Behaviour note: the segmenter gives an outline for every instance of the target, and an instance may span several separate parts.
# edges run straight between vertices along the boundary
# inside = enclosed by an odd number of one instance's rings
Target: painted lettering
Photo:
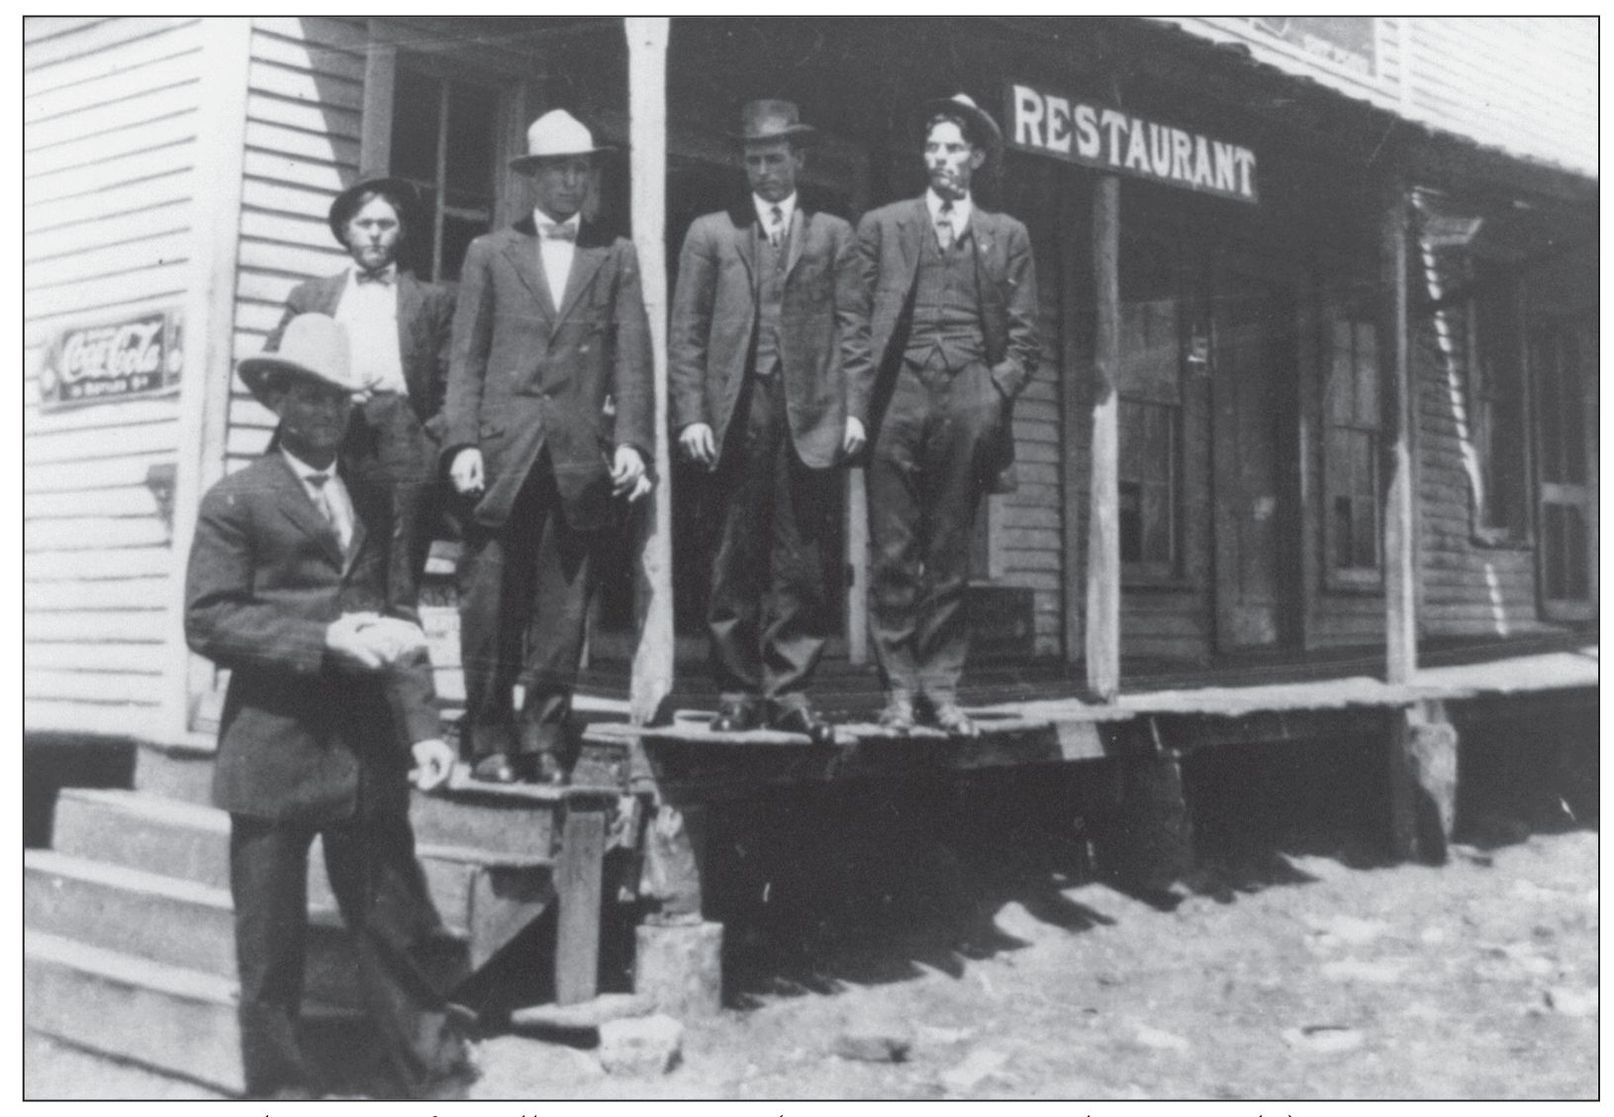
[[[1048,125],[1046,145],[1050,150],[1067,154],[1071,148],[1071,112],[1069,103],[1065,98],[1051,95],[1046,99]]]
[[[1013,91],[1015,102],[1015,143],[1044,147],[1041,137],[1041,130],[1044,114],[1044,105],[1041,95],[1034,90],[1022,85],[1015,85]]]
[[[1236,149],[1235,158],[1239,168],[1239,181],[1238,192],[1246,197],[1254,198],[1252,178],[1255,159],[1254,153],[1245,148],[1240,147]]]
[[[1191,181],[1192,173],[1189,163],[1192,157],[1192,139],[1188,134],[1176,129],[1172,129],[1172,145],[1173,153],[1171,177],[1185,182]]]
[[[1076,128],[1076,153],[1083,158],[1092,159],[1098,156],[1101,144],[1101,138],[1098,130],[1097,115],[1093,107],[1085,104],[1078,104],[1073,114]]]
[[[1108,136],[1105,159],[1111,166],[1119,166],[1123,163],[1120,148],[1122,134],[1127,130],[1128,120],[1126,115],[1116,110],[1105,108],[1100,118],[1101,125],[1107,130]]]
[[[1138,170],[1148,173],[1150,169],[1148,135],[1145,122],[1139,119],[1134,119],[1130,122],[1128,150],[1124,166],[1130,170]]]
[[[1193,185],[1198,186],[1205,186],[1209,187],[1214,185],[1212,167],[1208,141],[1205,137],[1196,135],[1194,139],[1194,162]]]
[[[1215,163],[1215,189],[1232,193],[1237,190],[1236,168],[1233,145],[1217,141],[1213,143]]]
[[[1152,123],[1148,125],[1150,137],[1151,160],[1154,174],[1162,176],[1170,176],[1170,129],[1161,125]]]

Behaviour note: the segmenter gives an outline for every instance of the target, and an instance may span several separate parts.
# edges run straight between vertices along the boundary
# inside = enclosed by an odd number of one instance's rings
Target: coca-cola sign
[[[183,365],[182,322],[178,311],[151,313],[115,323],[74,328],[63,332],[50,348],[40,379],[42,409],[49,409],[79,404],[142,397],[173,390],[178,386]]]

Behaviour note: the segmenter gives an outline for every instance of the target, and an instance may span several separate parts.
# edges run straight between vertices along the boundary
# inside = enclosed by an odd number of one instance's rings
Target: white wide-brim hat
[[[293,318],[284,331],[277,351],[243,359],[238,366],[238,374],[256,399],[268,407],[277,393],[276,383],[286,376],[300,376],[317,380],[349,392],[359,391],[362,387],[352,372],[349,337],[344,325],[328,315],[306,312]]]
[[[612,151],[613,147],[596,145],[590,129],[565,110],[557,109],[543,115],[533,122],[527,133],[528,153],[509,160],[509,167],[514,170],[528,170],[541,160],[573,156],[591,156]]]

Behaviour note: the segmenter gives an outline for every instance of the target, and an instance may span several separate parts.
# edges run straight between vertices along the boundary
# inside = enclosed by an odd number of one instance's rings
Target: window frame
[[[1383,474],[1385,381],[1380,323],[1372,306],[1334,304],[1322,317],[1318,369],[1319,381],[1322,547],[1323,589],[1334,592],[1380,592],[1384,584]],[[1370,444],[1366,457],[1372,476],[1367,491],[1372,501],[1373,557],[1372,566],[1339,566],[1336,561],[1341,541],[1336,530],[1335,503],[1340,496],[1354,502],[1362,498],[1354,474],[1342,483],[1331,451],[1331,435],[1337,431],[1369,436]],[[1336,422],[1330,392],[1338,356],[1337,333],[1342,324],[1349,327],[1351,367],[1359,377],[1363,368],[1359,343],[1363,330],[1371,332],[1374,347],[1365,367],[1373,380],[1374,406],[1369,412],[1360,411],[1359,381],[1353,378],[1352,422]]]
[[[1481,467],[1480,485],[1470,485],[1470,534],[1473,544],[1492,549],[1528,549],[1535,544],[1535,479],[1531,436],[1535,428],[1528,356],[1529,333],[1523,297],[1523,285],[1517,274],[1505,274],[1496,267],[1507,262],[1469,250],[1465,253],[1462,301],[1465,318],[1465,344],[1464,391],[1469,413],[1469,430]],[[1494,378],[1482,352],[1482,299],[1484,284],[1505,283],[1507,312],[1511,318],[1513,346],[1506,366],[1513,371],[1516,411],[1507,428],[1519,450],[1515,522],[1495,525],[1489,522],[1493,503],[1496,462],[1488,450],[1496,441]]]

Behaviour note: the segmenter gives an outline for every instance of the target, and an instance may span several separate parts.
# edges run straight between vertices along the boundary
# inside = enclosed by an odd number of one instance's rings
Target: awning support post
[[[1093,251],[1097,300],[1095,337],[1089,519],[1087,561],[1086,673],[1088,690],[1100,701],[1113,701],[1118,694],[1120,670],[1120,556],[1118,510],[1118,400],[1116,390],[1119,370],[1121,317],[1119,283],[1120,181],[1115,175],[1101,177],[1095,188],[1093,215]]]
[[[1381,242],[1381,286],[1384,293],[1382,354],[1384,427],[1390,437],[1384,458],[1387,474],[1384,501],[1384,545],[1386,616],[1386,681],[1394,686],[1410,684],[1417,670],[1416,567],[1416,515],[1412,441],[1414,426],[1409,364],[1407,206],[1405,183],[1396,175],[1387,186],[1382,215]]]

